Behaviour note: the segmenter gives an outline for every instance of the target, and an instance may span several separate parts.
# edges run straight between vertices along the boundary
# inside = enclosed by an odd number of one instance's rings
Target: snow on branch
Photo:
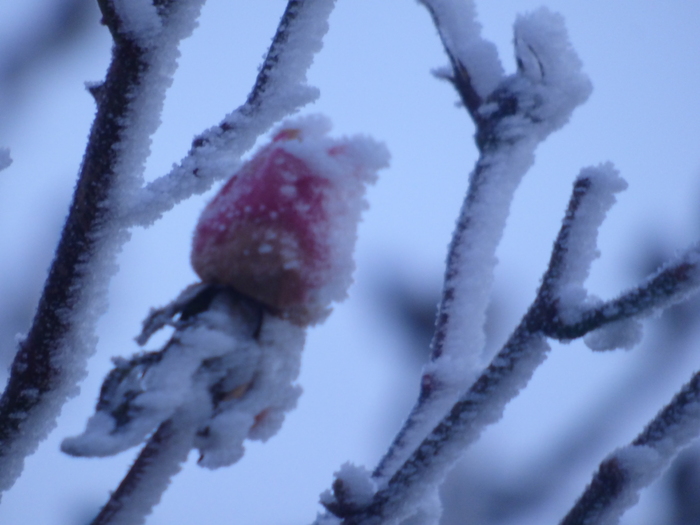
[[[625,511],[636,503],[639,497],[639,492],[660,476],[677,454],[700,434],[700,373],[695,373],[691,379],[630,444],[616,451],[601,463],[591,482],[569,513],[562,521],[560,525],[615,525]]]
[[[552,336],[552,327],[560,324],[563,316],[559,291],[566,289],[569,281],[582,282],[588,273],[588,266],[598,254],[595,243],[598,228],[607,210],[614,201],[613,194],[626,186],[609,164],[598,167],[584,169],[576,181],[565,217],[554,245],[549,265],[534,302],[504,346],[482,373],[448,410],[439,422],[403,463],[378,489],[371,503],[362,508],[343,506],[339,499],[331,500],[327,494],[323,503],[347,525],[359,525],[404,519],[420,511],[424,496],[429,498],[431,487],[441,482],[467,446],[476,441],[485,427],[499,420],[507,403],[525,386],[539,364],[543,362],[549,349],[546,339]],[[590,312],[609,312],[608,317],[602,314],[591,321],[583,314],[585,320],[579,323],[576,338],[604,325],[648,313],[682,299],[700,287],[696,262],[691,270],[690,261],[698,261],[696,250],[692,250],[675,262],[670,264],[638,288],[609,303],[598,306]],[[659,435],[653,423],[646,432],[650,437]],[[344,494],[345,501],[354,501],[352,497]]]
[[[581,306],[577,322],[567,322],[566,315],[561,315],[546,326],[545,330],[548,337],[566,341],[577,338],[609,325],[630,319],[645,317],[682,301],[697,291],[700,286],[700,244],[696,244],[669,261],[637,287],[630,289],[614,299],[587,307]]]
[[[435,334],[431,346],[430,363],[424,368],[419,398],[391,447],[373,474],[381,486],[388,480],[467,387],[474,381],[477,372],[483,365],[480,361],[484,343],[483,327],[496,263],[495,253],[503,232],[513,196],[523,176],[534,162],[534,151],[540,142],[567,122],[574,109],[586,100],[591,90],[591,85],[568,41],[562,18],[543,9],[518,19],[516,26],[516,57],[519,67],[516,73],[501,80],[491,92],[465,102],[476,125],[475,139],[481,154],[471,175],[469,186],[449,249],[442,298],[438,309]],[[491,44],[480,40],[471,4],[458,8],[458,2],[432,1],[426,3],[438,27],[454,67],[455,84],[459,91],[463,81],[482,89],[496,78]],[[545,32],[551,40],[541,39],[539,32]],[[482,62],[492,63],[492,68],[483,68]],[[470,44],[462,46],[460,39],[466,39]],[[467,27],[455,26],[458,21]]]
[[[570,324],[579,321],[582,312],[592,304],[601,302],[590,296],[584,286],[589,274],[591,264],[600,254],[597,248],[597,240],[598,230],[604,219],[607,212],[615,202],[614,194],[627,188],[627,183],[621,178],[611,164],[607,164],[582,170],[574,185],[574,189],[562,230],[553,251],[553,257],[561,259],[556,266],[556,274],[548,276],[552,284],[545,283],[553,297],[551,301],[557,305],[557,321]],[[610,324],[587,336],[586,342],[592,349],[603,350],[622,347],[630,348],[640,340],[642,335],[641,326],[635,319],[627,319]]]
[[[156,2],[159,27],[146,30],[127,16],[140,0],[99,0],[104,21],[114,38],[112,58],[105,81],[90,89],[97,102],[97,114],[93,123],[72,203],[29,334],[20,343],[11,370],[9,381],[0,401],[0,490],[9,489],[21,472],[25,457],[33,452],[52,428],[64,402],[78,391],[78,382],[85,376],[86,360],[95,348],[95,325],[99,316],[106,308],[107,284],[115,269],[115,258],[120,247],[128,238],[128,234],[117,219],[120,202],[129,191],[140,185],[144,164],[149,152],[150,136],[157,128],[165,93],[177,65],[177,45],[192,32],[203,0],[172,1],[164,0]]]
[[[112,494],[109,501],[91,523],[91,525],[139,525],[145,522],[145,518],[159,501],[163,493],[169,484],[171,477],[178,473],[191,448],[191,436],[179,430],[183,424],[182,418],[175,417],[162,423],[150,438],[127,475],[116,490]]]
[[[615,202],[614,194],[626,189],[627,185],[610,163],[599,166],[583,169],[575,181],[572,198],[569,205],[561,234],[554,249],[554,256],[562,259],[556,266],[558,274],[549,276],[556,283],[552,290],[557,296],[561,315],[567,318],[575,318],[578,313],[577,308],[587,300],[587,293],[583,285],[588,277],[592,262],[600,256],[597,246],[598,230],[604,219],[607,212]],[[569,313],[564,313],[568,307],[575,311]]]
[[[436,71],[437,76],[445,78],[451,82],[458,92],[464,105],[473,117],[485,99],[503,79],[504,73],[494,44],[481,38],[481,27],[476,18],[476,10],[473,2],[449,0],[420,0],[429,11],[449,59],[452,71],[446,72],[440,70]]]
[[[158,11],[158,3],[162,6],[163,2],[153,2],[149,0],[112,0],[106,4],[112,11],[115,18],[115,22],[110,24],[110,27],[115,27],[119,34],[127,35],[130,38],[139,42],[142,46],[147,47],[152,39],[158,35],[162,28],[162,21]]]
[[[179,202],[193,195],[205,192],[217,181],[229,177],[240,163],[241,156],[253,146],[258,137],[269,130],[272,125],[318,98],[319,90],[306,84],[306,74],[315,54],[322,48],[322,40],[328,29],[328,19],[336,0],[290,0],[283,15],[254,85],[245,103],[226,116],[220,124],[205,131],[196,137],[188,154],[171,172],[155,180],[133,195],[125,209],[125,220],[132,224],[149,225]]]

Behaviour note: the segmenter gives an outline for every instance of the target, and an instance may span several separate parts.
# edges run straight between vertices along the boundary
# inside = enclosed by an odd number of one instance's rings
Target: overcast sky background
[[[387,291],[398,285],[428,296],[439,289],[446,248],[476,155],[471,121],[449,85],[432,77],[429,71],[447,62],[427,12],[412,0],[338,0],[324,47],[309,72],[309,82],[321,89],[321,99],[303,112],[323,112],[331,118],[336,134],[366,133],[388,144],[393,163],[369,192],[370,207],[360,228],[355,285],[326,323],[310,331],[300,381],[305,393],[278,435],[265,444],[251,443],[239,464],[212,472],[187,464],[147,523],[151,525],[186,523],[280,525],[310,523],[319,509],[318,494],[330,486],[333,472],[346,460],[373,468],[416,396],[419,370],[405,356],[409,343],[386,308]],[[651,248],[672,253],[698,238],[700,182],[700,60],[700,2],[625,0],[553,1],[501,0],[476,2],[485,36],[497,44],[506,71],[514,70],[511,27],[517,14],[544,5],[563,14],[573,43],[595,88],[592,96],[567,125],[539,148],[536,163],[517,194],[499,253],[496,290],[500,301],[498,332],[504,338],[532,300],[568,199],[573,179],[582,167],[612,160],[630,185],[610,214],[599,236],[602,254],[589,281],[592,292],[606,298],[637,281]],[[83,83],[102,79],[109,60],[110,38],[93,7],[91,28],[65,48],[40,60],[11,83],[0,84],[0,147],[10,147],[14,163],[0,177],[0,327],[20,327],[0,335],[0,361],[8,364],[15,331],[27,329],[22,313],[35,305],[67,208],[95,107]],[[133,340],[148,309],[167,303],[196,278],[188,263],[191,231],[210,194],[188,200],[147,230],[137,229],[120,258],[120,272],[112,282],[109,311],[99,325],[100,343],[79,397],[66,404],[56,430],[26,462],[24,475],[0,504],[0,523],[43,525],[85,524],[117,485],[136,451],[105,459],[74,459],[57,451],[61,438],[81,432],[113,355],[127,356],[138,350]],[[247,2],[208,0],[195,34],[182,44],[182,58],[152,148],[146,178],[156,178],[186,154],[194,134],[214,124],[244,100],[285,5],[283,0]],[[636,365],[638,351],[594,354],[581,344],[554,345],[551,356],[524,392],[470,454],[473,462],[486,461],[493,476],[519,476],[588,410],[606,398]],[[603,455],[632,438],[700,363],[700,357],[685,356],[663,382],[647,377],[650,395],[626,415],[614,418],[616,427],[595,461],[580,470],[533,522],[554,522],[563,516]],[[0,3],[0,67],[42,31],[51,0]],[[650,523],[664,498],[650,493],[627,523]]]

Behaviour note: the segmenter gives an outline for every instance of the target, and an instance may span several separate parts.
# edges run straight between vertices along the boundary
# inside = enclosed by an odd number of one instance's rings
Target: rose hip
[[[203,281],[227,285],[265,304],[279,314],[299,324],[313,323],[323,318],[331,301],[343,299],[350,277],[356,226],[363,203],[364,184],[375,179],[375,171],[386,164],[387,155],[383,147],[361,137],[332,140],[325,136],[325,120],[306,118],[297,126],[287,125],[277,132],[271,144],[263,148],[232,177],[203,211],[195,231],[191,260],[194,269]]]

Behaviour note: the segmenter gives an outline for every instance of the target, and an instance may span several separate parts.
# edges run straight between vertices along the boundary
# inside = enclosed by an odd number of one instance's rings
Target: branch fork
[[[442,298],[438,310],[429,363],[423,372],[419,397],[389,449],[371,475],[379,489],[365,506],[342,505],[342,490],[326,508],[345,525],[364,525],[402,521],[430,507],[431,487],[439,484],[466,447],[475,441],[485,427],[499,419],[506,404],[526,385],[538,365],[547,357],[549,339],[567,342],[593,332],[599,335],[586,341],[597,349],[633,346],[640,334],[635,320],[683,300],[700,287],[698,247],[693,247],[638,286],[607,302],[592,299],[584,287],[591,263],[599,255],[596,246],[597,232],[617,193],[627,187],[610,163],[584,169],[576,180],[569,205],[534,302],[499,353],[477,377],[469,369],[477,364],[483,341],[482,324],[491,281],[495,249],[504,226],[510,199],[522,175],[530,167],[535,146],[567,121],[573,109],[587,98],[591,88],[567,39],[561,18],[543,9],[516,21],[516,74],[505,78],[490,46],[479,37],[480,28],[473,19],[473,6],[442,0],[423,0],[438,30],[451,65],[451,72],[438,74],[452,83],[476,126],[475,140],[480,153],[449,250]],[[614,461],[602,470],[614,470]],[[329,516],[321,516],[316,523],[321,524]]]

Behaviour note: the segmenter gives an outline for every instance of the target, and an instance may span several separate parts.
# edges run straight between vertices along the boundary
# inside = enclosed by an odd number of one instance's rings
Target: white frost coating
[[[121,29],[123,33],[128,34],[145,44],[157,35],[162,26],[161,18],[158,14],[157,9],[153,4],[152,0],[110,0],[115,9],[122,23]]]
[[[106,379],[95,415],[89,420],[85,432],[79,436],[63,440],[62,451],[77,456],[105,456],[115,454],[141,443],[162,423],[171,418],[182,419],[182,414],[189,414],[177,432],[190,436],[190,445],[200,450],[200,466],[215,468],[235,463],[243,454],[243,441],[247,439],[266,440],[278,431],[284,418],[284,413],[293,408],[301,391],[293,382],[298,375],[305,335],[303,329],[278,318],[266,316],[258,337],[252,340],[237,323],[238,312],[224,299],[218,299],[208,311],[199,315],[195,324],[181,328],[162,352],[135,356],[131,361],[116,360],[117,367]],[[217,399],[212,398],[214,390],[219,393]]]
[[[477,93],[483,100],[493,91],[503,78],[504,72],[498,57],[496,46],[481,37],[481,26],[476,19],[476,10],[473,1],[457,0],[419,0],[433,13],[443,43],[451,55],[463,65],[469,73],[472,85]]]
[[[467,392],[458,399],[470,408],[461,413],[459,418],[450,420],[442,430],[450,435],[432,432],[426,439],[423,445],[423,456],[429,458],[424,462],[410,458],[394,476],[400,480],[388,487],[385,496],[388,500],[382,515],[401,521],[413,515],[420,510],[426,496],[430,497],[435,487],[440,485],[449,471],[458,463],[468,445],[476,441],[485,427],[498,421],[502,417],[506,404],[518,394],[527,384],[535,370],[544,360],[550,348],[545,338],[540,334],[531,334],[526,338],[513,342],[516,347],[511,349],[522,356],[511,373],[493,372],[496,377],[501,377],[497,387],[489,392],[488,396]],[[433,442],[441,442],[439,454],[435,454]],[[494,361],[493,365],[506,367],[511,363]]]
[[[504,79],[479,110],[482,119],[494,121],[494,128],[483,146],[482,156],[472,177],[472,183],[457,225],[465,224],[464,229],[455,232],[451,249],[454,253],[454,268],[448,267],[445,288],[453,290],[452,299],[444,304],[440,314],[448,314],[441,355],[425,367],[424,374],[432,376],[440,387],[411,414],[411,429],[385,461],[381,482],[385,482],[408,457],[464,390],[470,386],[483,366],[484,335],[483,330],[497,260],[495,254],[503,233],[514,193],[522,178],[534,162],[534,152],[538,144],[568,121],[574,109],[585,101],[591,92],[591,83],[581,69],[581,63],[570,44],[561,17],[543,9],[519,18],[516,23],[516,56],[523,52],[523,47],[536,56],[542,66],[536,76],[523,66],[515,74]],[[517,101],[517,112],[500,117],[498,112],[512,105],[513,98]]]
[[[285,413],[294,408],[301,391],[299,386],[292,384],[299,374],[301,355],[305,339],[304,330],[278,318],[266,317],[259,339],[261,358],[257,368],[251,388],[238,399],[232,399],[221,404],[220,413],[215,415],[207,425],[209,431],[205,437],[201,431],[195,439],[195,446],[200,450],[201,456],[199,464],[210,469],[232,464],[242,456],[243,449],[241,444],[244,438],[265,441],[277,433],[282,424]],[[247,423],[243,432],[236,424]]]
[[[441,416],[445,409],[453,403],[455,397],[471,384],[484,364],[482,353],[485,341],[483,329],[493,280],[493,271],[497,262],[495,252],[502,237],[513,196],[523,176],[534,162],[534,151],[537,141],[522,141],[485,157],[485,168],[482,175],[477,198],[466,204],[462,212],[468,216],[470,221],[456,250],[458,257],[460,271],[447,284],[454,286],[454,300],[448,305],[449,321],[443,344],[442,356],[426,366],[424,372],[432,375],[449,388],[445,390],[447,397],[441,401],[442,409],[436,405],[434,411],[437,416]]]
[[[414,514],[401,522],[401,525],[436,525],[440,523],[440,519],[442,515],[442,505],[439,493],[439,487],[435,486],[424,495],[423,499]]]
[[[627,184],[610,162],[594,167],[583,168],[577,178],[577,183],[588,180],[588,188],[584,189],[574,216],[566,226],[570,228],[564,251],[564,261],[561,268],[561,274],[557,284],[557,293],[560,303],[559,315],[567,324],[576,322],[590,299],[584,287],[585,282],[589,275],[591,264],[600,254],[597,248],[598,230],[609,210],[616,201],[615,194],[626,189]],[[623,346],[632,342],[638,330],[632,325],[623,323],[591,337],[591,341],[604,346],[606,341],[612,343],[616,331],[619,338],[625,335]]]
[[[510,148],[503,148],[484,162],[486,166],[477,198],[471,202],[463,212],[470,218],[470,224],[464,234],[464,240],[456,247],[461,271],[452,280],[455,290],[454,299],[449,308],[450,324],[443,346],[443,357],[434,363],[441,378],[448,384],[454,384],[451,378],[463,377],[458,383],[460,390],[469,385],[480,366],[476,366],[479,362],[484,344],[483,326],[493,280],[493,270],[497,262],[495,252],[502,237],[513,196],[523,176],[534,162],[534,143],[519,143]]]
[[[546,121],[544,126],[539,126],[544,133],[548,134],[564,125],[568,120],[574,108],[587,100],[592,90],[592,86],[587,76],[583,74],[581,61],[571,45],[562,16],[545,8],[541,8],[531,13],[519,16],[514,25],[516,57],[521,75],[517,78],[530,80],[530,86],[524,89],[529,92],[528,101],[533,106],[528,116]]]
[[[127,126],[123,138],[114,148],[120,152],[119,161],[115,169],[120,183],[114,204],[121,215],[130,207],[142,187],[145,162],[150,154],[151,136],[159,126],[166,90],[171,86],[180,53],[176,43],[190,35],[197,25],[197,19],[204,0],[188,0],[174,9],[161,29],[140,42],[146,50],[144,59],[148,65],[146,74],[140,84],[134,90],[131,110],[125,119]],[[147,0],[121,0],[137,12],[136,6]],[[127,220],[122,226],[130,226]]]
[[[251,344],[239,343],[233,334],[228,334],[222,330],[227,320],[215,318],[223,316],[210,312],[204,321],[213,325],[199,327],[182,332],[178,342],[170,345],[162,358],[157,364],[131,374],[135,378],[121,382],[124,386],[114,395],[120,403],[130,391],[134,391],[138,388],[144,391],[131,404],[140,412],[131,422],[118,428],[112,414],[105,410],[100,410],[88,421],[86,431],[80,436],[64,440],[61,447],[63,451],[75,456],[106,456],[118,453],[140,443],[162,422],[169,418],[182,406],[191,403],[192,393],[196,388],[195,375],[203,360],[225,356],[229,357],[227,365],[236,370],[237,383],[242,384],[251,380],[259,357],[260,349]],[[127,370],[128,360],[115,360],[117,368]],[[209,401],[204,397],[204,403]]]
[[[321,49],[323,37],[328,29],[328,18],[334,6],[335,0],[319,0],[301,4],[296,18],[287,25],[287,43],[274,49],[275,64],[268,72],[268,79],[264,89],[254,103],[247,102],[224,118],[224,124],[231,129],[225,132],[218,126],[205,131],[199,138],[207,140],[207,144],[194,149],[169,173],[155,180],[133,196],[125,212],[125,220],[132,224],[149,225],[180,201],[208,190],[214,182],[227,178],[237,169],[242,155],[255,144],[256,139],[281,119],[297,111],[303,106],[316,100],[319,95],[319,90],[306,84],[306,73],[313,60],[314,54]]]
[[[489,118],[493,112],[499,109],[498,98],[505,93],[516,95],[519,109],[515,115],[507,116],[498,123],[497,134],[501,140],[515,141],[520,140],[543,140],[551,133],[567,123],[574,109],[586,101],[592,90],[591,82],[582,71],[582,63],[572,47],[561,15],[551,12],[544,7],[534,12],[519,16],[514,25],[515,38],[514,43],[518,72],[506,78],[478,112],[485,118]]]
[[[0,148],[0,171],[8,167],[12,164],[12,159],[10,155],[10,150],[7,148]]]
[[[668,458],[663,458],[653,447],[629,445],[616,451],[608,458],[616,460],[626,479],[624,490],[612,500],[599,520],[594,523],[602,525],[615,525],[619,523],[620,518],[625,511],[635,505],[639,499],[639,492],[657,478],[668,465]]]
[[[106,310],[109,278],[116,272],[116,257],[121,247],[129,238],[129,234],[118,221],[107,220],[101,230],[93,233],[95,239],[94,254],[78,269],[83,276],[76,289],[69,292],[77,299],[71,311],[58,312],[72,328],[56,349],[54,364],[62,373],[32,412],[28,413],[21,426],[21,438],[6,444],[0,462],[0,491],[8,490],[21,473],[25,457],[35,451],[39,444],[56,425],[55,421],[65,401],[79,392],[78,383],[85,377],[87,358],[93,354],[96,346],[95,326],[99,318]],[[158,126],[165,93],[177,65],[178,42],[192,33],[203,0],[190,0],[176,4],[157,40],[146,56],[148,67],[142,83],[132,92],[131,107],[125,122],[128,128],[121,143],[114,147],[120,153],[115,173],[115,187],[104,207],[114,211],[121,202],[128,201],[131,189],[140,185],[145,161],[149,153],[150,136]]]
[[[347,502],[352,505],[356,505],[362,507],[370,504],[377,488],[376,483],[372,480],[370,472],[364,467],[354,465],[348,462],[342,465],[339,471],[334,474],[335,478],[342,482],[344,490],[347,491],[348,498]]]
[[[591,349],[595,351],[604,351],[618,349],[630,350],[641,341],[643,334],[643,325],[635,319],[627,319],[610,323],[588,334],[584,338],[584,343]]]

